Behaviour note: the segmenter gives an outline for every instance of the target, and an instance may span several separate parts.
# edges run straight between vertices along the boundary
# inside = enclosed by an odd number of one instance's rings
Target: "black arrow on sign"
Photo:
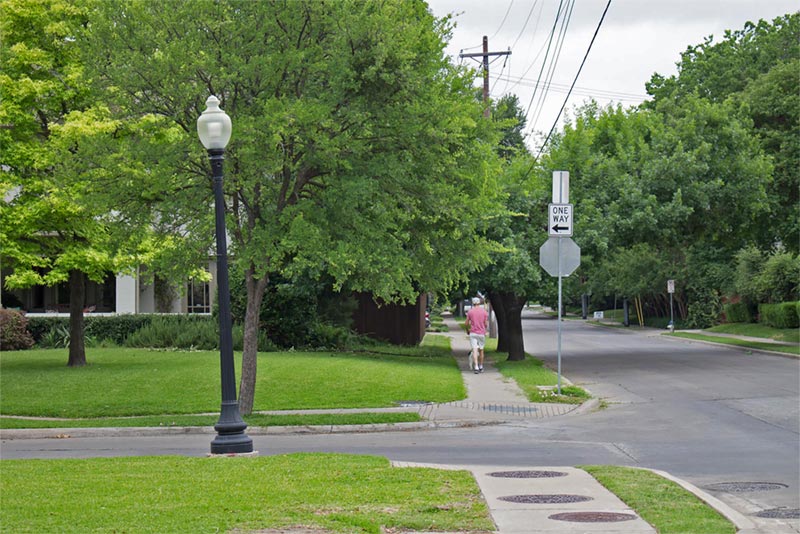
[[[562,226],[556,225],[552,227],[552,230],[557,233],[563,230],[565,231],[570,229],[566,226]]]

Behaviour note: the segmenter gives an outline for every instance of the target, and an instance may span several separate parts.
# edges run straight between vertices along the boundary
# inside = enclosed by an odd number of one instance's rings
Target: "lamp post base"
[[[218,434],[211,443],[211,454],[230,454],[253,453],[253,444],[252,440],[245,432],[247,425],[241,418],[238,409],[238,404],[235,400],[231,402],[222,402],[220,418],[214,427]]]

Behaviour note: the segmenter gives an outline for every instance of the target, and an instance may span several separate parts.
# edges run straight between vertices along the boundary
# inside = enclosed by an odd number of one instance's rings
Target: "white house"
[[[90,280],[86,280],[86,311],[93,313],[108,313],[127,314],[150,313],[211,313],[216,289],[216,262],[210,261],[207,267],[212,276],[212,281],[208,282],[190,280],[183,288],[176,288],[156,277],[148,276],[144,269],[139,269],[135,276],[109,274],[103,283],[99,284]],[[0,304],[7,308],[18,308],[30,314],[69,313],[69,288],[66,282],[52,287],[38,286],[26,289],[10,290],[5,288],[5,277],[9,272],[3,270],[0,274]]]

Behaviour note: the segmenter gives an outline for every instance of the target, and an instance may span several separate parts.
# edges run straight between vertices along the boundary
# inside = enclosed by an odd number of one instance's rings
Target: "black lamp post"
[[[230,308],[230,295],[228,274],[227,251],[223,189],[223,170],[224,151],[232,132],[231,120],[225,112],[219,108],[219,100],[213,95],[206,100],[207,108],[198,119],[197,126],[198,134],[202,143],[208,152],[212,169],[216,222],[217,264],[217,276],[219,308],[221,385],[222,397],[220,418],[215,426],[217,435],[211,443],[211,454],[252,453],[253,449],[252,439],[244,432],[248,425],[242,420],[239,412],[236,391],[232,339],[232,324]]]

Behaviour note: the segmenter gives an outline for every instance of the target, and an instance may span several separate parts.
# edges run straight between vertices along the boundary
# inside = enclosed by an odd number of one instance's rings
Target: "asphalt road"
[[[322,451],[382,455],[393,460],[452,464],[556,466],[590,464],[632,465],[664,470],[704,488],[719,482],[766,482],[787,485],[782,489],[746,493],[712,492],[733,507],[746,514],[778,507],[800,508],[800,360],[666,338],[636,331],[591,326],[579,321],[562,322],[562,368],[565,376],[607,401],[607,408],[591,413],[531,422],[463,429],[356,434],[253,436],[255,448],[263,455],[305,451]],[[45,458],[174,454],[204,456],[214,435],[181,435],[159,437],[26,440],[4,441],[0,450],[3,458]],[[530,316],[524,318],[526,349],[556,367],[556,321]]]

